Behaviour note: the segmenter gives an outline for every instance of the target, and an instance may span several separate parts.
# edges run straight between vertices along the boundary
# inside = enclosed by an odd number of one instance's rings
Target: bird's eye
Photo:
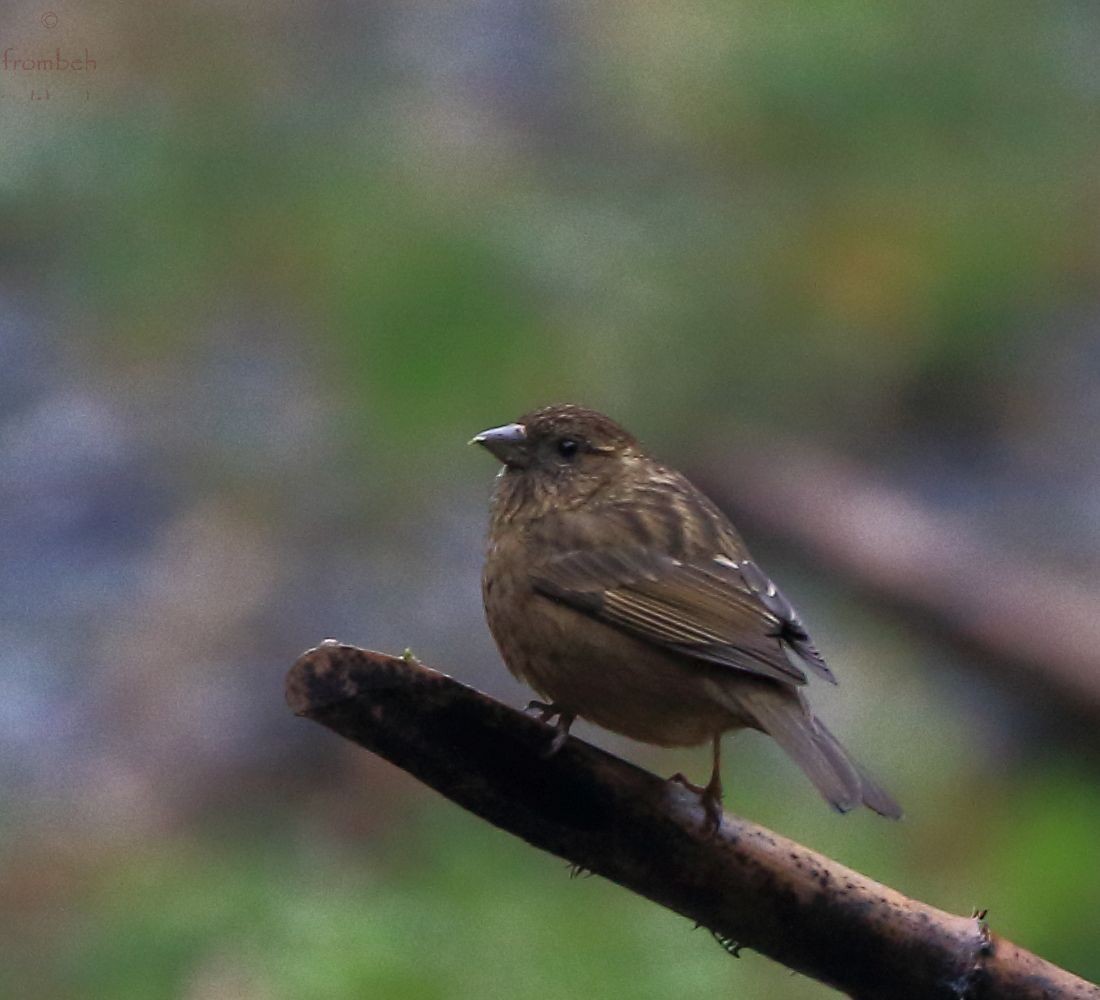
[[[557,449],[562,458],[571,459],[576,455],[578,449],[578,442],[571,438],[563,438],[558,442]]]

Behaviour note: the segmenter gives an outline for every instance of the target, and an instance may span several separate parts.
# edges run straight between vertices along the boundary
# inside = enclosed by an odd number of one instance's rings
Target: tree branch
[[[827,858],[752,823],[727,815],[718,834],[709,837],[697,796],[573,737],[549,760],[544,756],[552,734],[546,725],[414,661],[328,642],[302,656],[287,674],[287,700],[294,712],[317,722],[389,760],[471,812],[541,848],[614,881],[741,944],[856,997],[933,1000],[1073,998],[1100,1000],[1100,989],[990,933],[980,919],[954,916],[910,899]]]

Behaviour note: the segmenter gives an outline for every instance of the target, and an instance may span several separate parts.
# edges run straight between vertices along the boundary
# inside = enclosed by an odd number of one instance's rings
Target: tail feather
[[[897,819],[902,817],[903,811],[896,801],[867,771],[861,764],[851,758],[839,742],[820,720],[814,718],[813,722],[818,734],[818,742],[829,745],[833,752],[837,754],[855,771],[859,781],[861,799],[863,804],[878,814],[888,818]]]
[[[759,728],[773,738],[803,771],[825,799],[840,812],[847,812],[862,803],[880,815],[891,818],[899,818],[902,812],[898,804],[860,765],[854,762],[829,730],[809,712],[800,698],[777,697],[774,691],[761,691],[748,700],[748,707]]]

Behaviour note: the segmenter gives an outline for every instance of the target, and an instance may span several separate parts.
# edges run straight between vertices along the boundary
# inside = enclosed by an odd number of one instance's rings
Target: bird
[[[483,431],[471,439],[502,463],[492,496],[482,588],[487,623],[507,669],[546,700],[530,703],[545,723],[556,719],[547,755],[560,751],[577,716],[634,740],[665,747],[712,744],[710,781],[701,789],[679,774],[673,778],[698,792],[709,829],[718,829],[722,815],[721,738],[725,732],[755,728],[777,741],[834,809],[844,813],[861,804],[886,817],[901,817],[900,806],[847,752],[812,710],[804,694],[810,672],[833,684],[837,680],[789,601],[753,559],[739,533],[721,510],[682,474],[652,458],[629,432],[604,414],[575,404],[555,404],[532,410],[514,422]]]

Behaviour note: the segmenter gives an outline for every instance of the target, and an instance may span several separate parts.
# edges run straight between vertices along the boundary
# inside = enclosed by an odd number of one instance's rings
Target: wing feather
[[[537,591],[636,636],[687,656],[797,685],[806,683],[806,674],[788,658],[784,646],[794,651],[808,666],[832,681],[832,673],[810,641],[794,610],[770,580],[749,560],[736,560],[720,555],[704,562],[676,559],[643,545],[570,551],[547,562],[532,577]]]

